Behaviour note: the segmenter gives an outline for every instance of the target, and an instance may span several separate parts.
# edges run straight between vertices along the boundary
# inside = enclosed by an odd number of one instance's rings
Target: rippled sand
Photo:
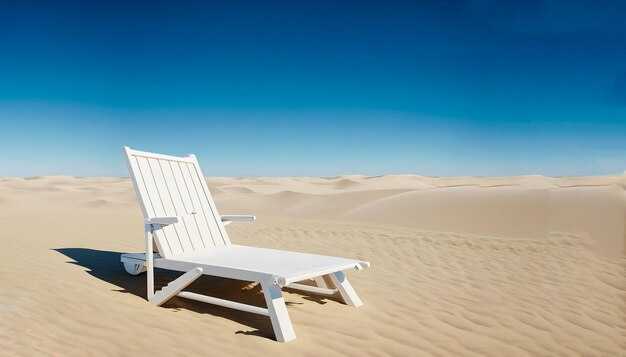
[[[359,258],[372,261],[372,269],[347,273],[365,305],[355,310],[333,299],[291,292],[284,294],[298,338],[288,344],[275,343],[268,318],[177,298],[160,308],[145,302],[145,276],[127,276],[119,260],[119,253],[142,251],[142,217],[128,178],[89,178],[55,177],[0,178],[0,355],[128,355],[137,354],[172,355],[396,355],[592,355],[619,356],[626,350],[626,265],[624,261],[626,177],[551,178],[536,176],[509,178],[433,178],[407,175],[377,177],[347,176],[332,178],[208,178],[221,214],[257,214],[255,223],[234,223],[227,228],[234,243]],[[204,276],[193,284],[190,290],[264,306],[258,285]],[[177,277],[173,272],[157,271],[157,286]]]

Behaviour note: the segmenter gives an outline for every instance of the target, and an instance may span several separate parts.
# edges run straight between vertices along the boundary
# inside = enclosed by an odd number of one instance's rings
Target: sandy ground
[[[406,176],[375,177],[347,176],[331,178],[208,178],[221,214],[255,214],[259,219],[253,223],[234,223],[227,228],[234,243],[349,257],[372,261],[372,269],[346,272],[365,305],[357,309],[340,304],[337,299],[289,292],[284,295],[298,338],[288,344],[275,343],[268,318],[177,298],[158,308],[145,302],[145,276],[127,276],[119,260],[120,253],[142,251],[142,216],[128,178],[90,178],[52,177],[0,179],[0,355],[145,355],[148,350],[153,355],[339,355],[403,356],[436,355],[551,356],[555,355],[622,356],[626,348],[626,265],[625,261],[626,176],[558,178],[536,176],[497,178]],[[232,280],[204,277],[194,283],[190,290],[262,306],[264,301],[258,286]],[[158,287],[177,276],[173,272],[157,271]]]

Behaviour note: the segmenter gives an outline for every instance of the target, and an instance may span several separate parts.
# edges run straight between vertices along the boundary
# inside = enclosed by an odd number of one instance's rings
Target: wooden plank
[[[151,158],[179,162],[193,162],[193,160],[190,156],[182,157],[160,154],[131,149],[127,147],[124,147],[127,153],[138,157]]]
[[[197,226],[197,222],[195,219],[195,215],[186,215],[181,217],[186,227],[187,227],[188,237],[191,243],[194,248],[194,251],[200,251],[205,249],[205,245],[204,242],[200,236]]]
[[[279,286],[270,282],[261,282],[262,288],[266,302],[272,325],[277,341],[282,342],[286,342],[295,339],[296,335],[290,320],[284,300]]]
[[[342,298],[347,305],[357,307],[363,305],[360,299],[351,285],[348,281],[343,272],[339,271],[332,274],[330,274],[330,278],[340,294]]]
[[[180,171],[190,196],[190,202],[191,200],[195,212],[194,217],[197,223],[197,226],[200,232],[201,237],[206,247],[215,247],[216,245],[207,221],[207,217],[200,200],[200,196],[198,194],[189,170],[186,163],[178,163]]]
[[[269,312],[268,309],[236,302],[195,293],[189,292],[183,291],[185,292],[179,292],[177,296],[198,301],[211,304],[229,308],[251,313],[267,316],[269,316]]]
[[[177,294],[183,289],[192,283],[200,277],[203,273],[203,269],[199,267],[196,267],[176,279],[160,290],[155,293],[149,300],[153,304],[159,306]]]
[[[130,175],[135,191],[137,197],[143,214],[145,218],[155,216],[154,210],[151,204],[143,199],[143,197],[147,197],[147,193],[145,189],[145,185],[138,166],[137,158],[131,154],[131,149],[127,147],[124,147],[125,156]]]
[[[336,293],[338,289],[332,289],[324,288],[296,283],[291,283],[291,284],[284,286],[287,288],[309,292],[316,294],[325,295],[332,295]]]
[[[207,246],[205,242],[202,238],[202,233],[199,227],[199,221],[197,218],[197,213],[195,209],[189,193],[189,190],[180,170],[180,166],[178,162],[169,162],[170,169],[172,174],[172,178],[178,190],[179,194],[178,196],[179,200],[175,200],[175,205],[179,205],[186,214],[185,222],[190,239],[195,249],[206,248]],[[207,232],[204,234],[209,234],[208,229],[204,228]]]
[[[165,225],[177,223],[180,221],[179,217],[175,216],[173,217],[155,217],[144,220],[146,224],[156,224]]]
[[[321,288],[327,288],[329,287],[322,276],[319,276],[314,278],[316,285]]]
[[[145,237],[144,238],[146,263],[147,275],[147,295],[146,297],[148,301],[153,297],[154,293],[154,264],[152,252],[152,244],[153,240],[152,233],[149,226],[145,225],[144,228]]]
[[[158,195],[153,198],[151,197],[149,187],[153,187],[154,184],[148,162],[146,158],[134,157],[134,161],[136,162],[136,166],[131,167],[132,170],[131,175],[137,176],[137,191],[140,193],[138,198],[142,207],[145,207],[147,216],[146,218],[153,216],[165,216],[159,202],[154,205],[153,200],[158,200]],[[160,229],[155,232],[155,237],[159,251],[164,257],[171,256],[173,253],[169,243],[167,241],[166,232]],[[135,167],[137,171],[133,171]]]
[[[142,212],[145,218],[156,216],[154,209],[149,199],[144,180],[140,169],[138,160],[136,156],[134,156],[134,151],[128,147],[124,147],[123,150],[125,154],[127,164],[129,171]],[[162,245],[158,239],[155,243],[159,251],[163,256],[167,256],[171,255],[171,251],[164,238],[164,232],[159,231],[156,235],[161,237],[163,243]]]
[[[202,186],[212,211],[215,215],[216,221],[217,226],[220,232],[220,234],[226,246],[227,245],[231,244],[229,237],[224,225],[221,221],[221,217],[218,213],[216,206],[212,197],[209,189],[199,164],[195,155],[191,154],[188,156],[193,159],[195,171],[200,180]]]
[[[207,187],[206,182],[202,176],[201,172],[198,168],[198,163],[187,164],[189,170],[200,201],[203,207],[204,212],[206,213],[208,225],[214,239],[216,246],[222,246],[230,244],[230,240],[229,240],[222,223],[221,218],[216,209]]]
[[[163,160],[159,160],[159,162],[166,186],[167,186],[172,204],[176,213],[181,216],[182,221],[177,227],[180,239],[183,244],[184,252],[200,250],[205,248],[204,244],[201,239],[198,231],[196,221],[190,217],[182,200],[182,196],[188,194],[181,192],[181,187],[177,182],[171,167],[171,162]],[[183,184],[182,189],[186,191],[186,188]]]
[[[220,217],[222,222],[232,222],[239,221],[237,222],[250,221],[254,221],[256,220],[256,216],[252,215],[221,215]]]
[[[149,158],[148,161],[152,174],[157,193],[159,197],[165,216],[176,216],[176,212],[174,208],[169,190],[165,182],[161,168],[157,159]],[[172,250],[173,254],[176,254],[193,251],[190,243],[185,237],[184,227],[178,224],[166,225],[168,226],[163,225],[162,229],[166,232],[168,241]]]
[[[195,194],[194,199],[199,205],[206,222],[206,226],[209,232],[214,246],[225,246],[224,242],[216,225],[214,214],[211,210],[203,190],[199,179],[196,174],[192,164],[184,164],[183,166],[187,169],[191,184],[192,190]]]
[[[233,279],[249,281],[269,281],[274,278],[271,274],[255,271],[246,270],[237,268],[233,268],[225,265],[215,265],[208,262],[198,261],[189,261],[187,257],[182,260],[177,260],[175,256],[173,259],[159,258],[154,258],[154,266],[157,268],[186,272],[195,267],[202,267],[205,275],[208,275]]]
[[[188,214],[193,214],[196,210],[190,196],[189,190],[185,181],[182,175],[180,167],[180,163],[176,162],[169,162],[170,168],[172,172],[173,179],[177,186],[180,194],[180,201],[184,207],[184,211]]]

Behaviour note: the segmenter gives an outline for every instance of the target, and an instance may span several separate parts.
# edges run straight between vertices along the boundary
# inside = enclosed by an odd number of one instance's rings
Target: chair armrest
[[[166,225],[176,223],[180,222],[179,221],[179,217],[153,217],[151,218],[145,219],[145,224],[153,224]]]
[[[221,217],[221,221],[224,222],[243,221],[252,221],[256,220],[256,217],[252,215],[222,215]]]

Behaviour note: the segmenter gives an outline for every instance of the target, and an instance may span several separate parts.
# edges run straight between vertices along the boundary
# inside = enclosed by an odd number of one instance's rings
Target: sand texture
[[[346,272],[365,305],[357,309],[341,304],[336,297],[325,298],[287,290],[285,297],[298,339],[285,344],[275,342],[268,318],[174,297],[161,308],[145,301],[145,275],[128,276],[118,258],[122,252],[142,252],[143,227],[141,213],[129,178],[78,178],[70,177],[0,178],[0,355],[116,356],[149,355],[388,356],[448,355],[453,356],[624,356],[626,349],[626,262],[625,258],[626,176],[555,178],[536,176],[514,177],[427,177],[403,175],[378,177],[346,176],[331,178],[207,178],[221,214],[255,214],[258,221],[234,223],[226,227],[233,243],[355,258],[371,261],[372,269]],[[264,300],[258,285],[204,276],[192,285],[189,290],[264,307]],[[180,274],[158,270],[156,284],[162,286]]]

